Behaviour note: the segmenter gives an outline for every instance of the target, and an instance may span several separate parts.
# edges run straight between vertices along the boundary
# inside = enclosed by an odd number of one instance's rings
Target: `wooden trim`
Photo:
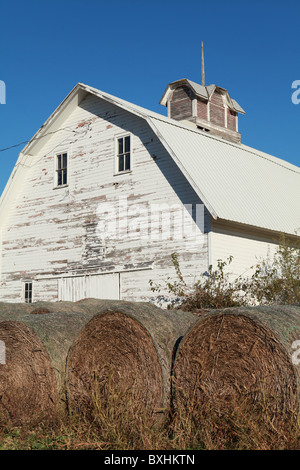
[[[192,101],[192,115],[193,117],[197,117],[197,98],[195,97]]]
[[[239,222],[228,221],[224,219],[219,218],[217,219],[211,219],[212,226],[211,230],[216,233],[226,234],[230,233],[231,235],[240,236],[244,238],[253,238],[259,240],[268,241],[266,242],[270,243],[278,244],[280,236],[282,232],[277,232],[272,230],[245,224],[237,223]],[[284,234],[287,240],[299,240],[299,236],[290,234]]]
[[[76,274],[73,274],[71,270],[67,273],[53,274],[52,276],[48,275],[44,276],[41,275],[36,277],[36,280],[39,281],[53,279],[53,280],[63,278],[77,277],[88,276],[92,276],[112,274],[118,274],[134,272],[145,271],[153,270],[153,266],[152,265],[148,267],[138,267],[129,269],[119,270],[121,269],[116,270],[106,271],[105,272],[101,271],[94,272],[90,272],[91,269],[99,269],[99,266],[94,266],[93,268],[89,267],[89,271],[87,273],[84,268],[82,268],[83,272],[81,273],[77,272],[80,270],[76,269]],[[30,282],[28,281],[23,281],[26,282]]]

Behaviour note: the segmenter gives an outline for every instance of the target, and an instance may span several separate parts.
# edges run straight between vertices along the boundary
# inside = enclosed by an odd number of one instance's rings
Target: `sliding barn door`
[[[63,277],[58,280],[58,300],[63,301],[70,301],[74,302],[86,298],[109,299],[117,300],[120,298],[119,289],[119,273],[111,273],[113,274],[93,275],[89,276]]]

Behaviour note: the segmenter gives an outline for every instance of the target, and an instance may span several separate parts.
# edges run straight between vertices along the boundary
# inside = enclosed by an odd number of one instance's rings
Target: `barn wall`
[[[181,236],[173,230],[170,235],[162,224],[154,237],[149,237],[149,224],[138,223],[134,215],[137,208],[146,209],[153,205],[169,204],[177,221],[177,209],[184,204],[201,205],[201,202],[146,122],[122,109],[90,95],[73,112],[39,152],[28,159],[28,171],[16,197],[8,207],[6,224],[2,229],[1,285],[0,296],[1,301],[17,302],[22,301],[22,281],[34,281],[34,300],[58,300],[59,279],[65,276],[85,276],[91,274],[120,273],[120,298],[134,300],[149,300],[149,280],[162,281],[174,273],[170,254],[178,251],[183,273],[192,280],[208,268],[207,235],[202,236],[192,217],[185,214],[198,237]],[[131,173],[115,175],[115,137],[126,132],[131,132],[132,156],[133,164]],[[54,188],[54,165],[56,153],[69,152],[69,187]],[[121,235],[107,236],[107,231],[99,229],[100,214],[107,209],[111,217],[114,212],[117,219],[124,227],[120,227]],[[168,221],[168,212],[166,208],[162,211],[164,224]],[[126,231],[126,226],[130,228],[130,237]],[[108,224],[108,213],[105,220]]]
[[[216,267],[219,258],[224,261],[230,256],[234,256],[232,262],[228,268],[228,272],[232,273],[232,278],[242,275],[249,276],[255,271],[255,265],[263,259],[267,260],[271,260],[275,252],[279,245],[279,239],[274,235],[270,234],[258,229],[247,228],[238,225],[222,221],[213,221],[212,226],[212,231],[209,236],[210,240],[210,264]]]

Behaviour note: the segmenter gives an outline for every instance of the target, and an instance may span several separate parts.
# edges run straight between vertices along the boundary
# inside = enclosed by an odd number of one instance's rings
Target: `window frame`
[[[130,133],[121,133],[123,134],[116,135],[114,144],[115,146],[115,167],[114,176],[118,175],[127,174],[132,172],[132,162],[133,164],[132,157],[132,134]],[[123,156],[125,157],[124,162],[124,166],[125,168],[125,164],[126,154],[129,154],[129,169],[119,170],[119,165],[120,157]],[[125,138],[129,136],[129,152],[125,152]],[[123,138],[123,152],[119,154],[119,140]]]
[[[26,280],[22,282],[22,299],[24,303],[33,303],[33,281],[31,280]],[[27,285],[30,286],[28,289],[26,287]],[[26,295],[26,292],[28,292],[28,295]]]
[[[68,151],[61,151],[58,153],[56,153],[54,160],[54,189],[56,189],[68,187],[69,183],[69,155]],[[65,154],[67,158],[66,167],[58,168],[58,158],[59,156],[63,157]],[[66,176],[66,183],[58,184],[58,176],[59,172],[64,172],[62,171],[66,171],[67,175]]]

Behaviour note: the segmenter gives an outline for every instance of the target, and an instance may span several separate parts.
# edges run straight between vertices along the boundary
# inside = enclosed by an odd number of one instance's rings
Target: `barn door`
[[[74,302],[86,298],[111,299],[119,300],[119,274],[117,273],[86,276],[68,277],[60,278],[58,281],[58,299],[62,301],[70,301]]]

